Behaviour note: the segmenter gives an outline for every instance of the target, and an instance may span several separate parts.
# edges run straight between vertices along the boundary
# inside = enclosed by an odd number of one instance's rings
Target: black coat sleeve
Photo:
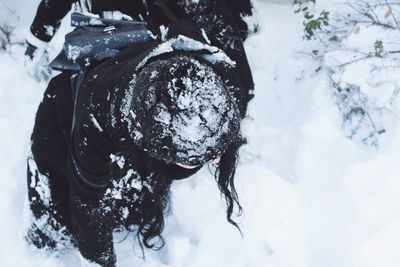
[[[71,9],[72,4],[78,0],[42,0],[39,5],[37,11],[36,15],[31,25],[30,29],[33,35],[42,41],[49,42],[55,34],[59,28],[62,20]]]
[[[229,57],[236,61],[237,69],[244,92],[243,93],[246,105],[253,97],[254,84],[250,68],[244,48],[241,35],[238,26],[238,21],[235,20],[235,16],[230,11],[224,0],[200,0],[195,4],[193,0],[189,3],[183,0],[178,2],[178,7],[183,10],[186,14],[197,26],[205,31],[212,45],[216,46],[225,51]]]

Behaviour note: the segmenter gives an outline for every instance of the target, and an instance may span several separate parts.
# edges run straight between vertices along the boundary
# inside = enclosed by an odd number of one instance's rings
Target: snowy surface
[[[160,252],[149,252],[145,261],[137,257],[141,253],[137,247],[134,251],[132,236],[116,244],[118,263],[121,267],[133,266],[152,267],[168,266],[211,267],[215,266],[230,267],[400,267],[400,254],[398,248],[400,241],[400,179],[400,132],[397,119],[392,119],[390,131],[385,135],[383,145],[373,150],[347,138],[342,130],[341,115],[336,105],[327,71],[315,72],[319,64],[300,51],[306,51],[308,44],[302,41],[302,15],[295,15],[290,4],[279,5],[260,0],[256,5],[262,29],[245,43],[256,84],[256,96],[250,107],[250,117],[243,125],[250,144],[243,148],[237,175],[237,188],[245,212],[240,225],[244,234],[243,239],[236,229],[226,222],[224,206],[213,178],[206,168],[188,180],[176,182],[172,189],[172,212],[167,221],[164,233],[168,245]],[[23,48],[14,47],[11,55],[0,52],[0,153],[1,175],[0,198],[0,266],[29,266],[54,267],[79,266],[80,259],[75,250],[56,256],[32,250],[24,245],[22,234],[27,216],[26,207],[26,160],[35,113],[46,84],[33,82],[25,73],[22,56]],[[33,17],[33,7],[37,1],[28,5],[5,1],[11,7],[18,7],[19,18],[13,17],[2,8],[1,18],[9,17],[17,26],[16,34],[21,37]],[[363,76],[363,69],[351,69],[355,79]],[[57,38],[50,51],[59,50],[61,37]],[[357,45],[357,40],[349,40],[349,45]],[[122,240],[125,235],[118,235],[115,240]],[[396,116],[400,115],[398,109],[393,111]]]

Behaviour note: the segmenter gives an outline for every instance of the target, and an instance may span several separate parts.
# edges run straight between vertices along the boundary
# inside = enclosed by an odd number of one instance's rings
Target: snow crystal
[[[104,11],[102,17],[106,19],[123,20],[133,20],[132,17],[117,10],[113,10],[115,11]]]
[[[132,179],[130,186],[130,187],[139,190],[137,191],[141,191],[143,186],[141,181],[138,179]],[[131,173],[128,175],[133,175],[133,173]]]
[[[159,106],[157,112],[157,116],[155,118],[156,121],[161,122],[167,125],[170,123],[171,119],[171,115],[166,106],[162,104],[162,105]]]
[[[100,18],[96,18],[94,17],[90,19],[89,24],[90,25],[96,26],[97,25],[103,25],[103,24]]]
[[[111,162],[117,162],[118,167],[121,169],[123,169],[125,165],[125,163],[126,161],[124,156],[117,155],[111,154],[110,155]]]
[[[113,180],[111,185],[105,192],[103,199],[104,203],[108,203],[107,200],[122,200],[126,201],[126,204],[132,203],[136,201],[138,197],[137,193],[142,189],[142,184],[141,177],[138,172],[131,168],[127,170],[126,174],[121,178],[117,180]]]
[[[211,45],[211,42],[208,37],[204,29],[202,27],[201,32],[203,37],[209,45],[210,43]]]
[[[165,41],[166,40],[169,28],[168,28],[163,25],[162,25],[158,28],[160,28],[161,40],[161,41]]]
[[[133,120],[137,119],[136,118],[136,114],[131,110],[129,111],[131,116],[132,116]]]
[[[53,26],[49,25],[45,25],[44,27],[46,31],[45,32],[46,35],[50,36],[54,36],[55,32],[55,28]]]
[[[124,219],[128,218],[129,214],[129,209],[126,207],[125,206],[122,210],[122,216]]]
[[[103,132],[103,129],[102,128],[95,117],[94,116],[93,114],[89,114],[90,118],[91,121],[96,128],[101,132]]]
[[[51,198],[51,194],[49,184],[49,177],[39,172],[35,160],[34,160],[32,155],[31,154],[28,158],[28,164],[29,170],[32,176],[31,178],[31,182],[29,186],[34,189],[38,194],[40,198],[40,200],[44,203],[45,207],[50,205]]]
[[[159,75],[160,74],[156,71],[152,71],[150,78],[151,79],[153,79]]]
[[[93,49],[93,46],[90,44],[83,46],[78,46],[68,45],[66,48],[66,56],[70,59],[74,61],[78,59],[82,54],[86,54]]]

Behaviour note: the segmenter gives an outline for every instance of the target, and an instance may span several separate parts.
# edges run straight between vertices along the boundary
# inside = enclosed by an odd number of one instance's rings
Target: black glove
[[[39,82],[45,81],[46,83],[50,79],[51,75],[51,70],[48,65],[49,65],[49,60],[47,51],[44,49],[40,49],[26,41],[27,47],[25,53],[25,65],[28,75]]]

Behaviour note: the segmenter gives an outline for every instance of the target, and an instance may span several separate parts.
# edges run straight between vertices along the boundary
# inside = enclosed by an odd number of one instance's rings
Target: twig
[[[15,11],[8,7],[8,5],[7,5],[2,1],[0,1],[0,2],[5,8],[6,9],[12,14],[15,15]]]
[[[388,7],[392,17],[394,21],[397,26],[398,29],[400,29],[400,26],[395,16],[394,17],[394,13],[390,4],[388,4],[387,0],[385,0],[385,2],[387,6]]]

